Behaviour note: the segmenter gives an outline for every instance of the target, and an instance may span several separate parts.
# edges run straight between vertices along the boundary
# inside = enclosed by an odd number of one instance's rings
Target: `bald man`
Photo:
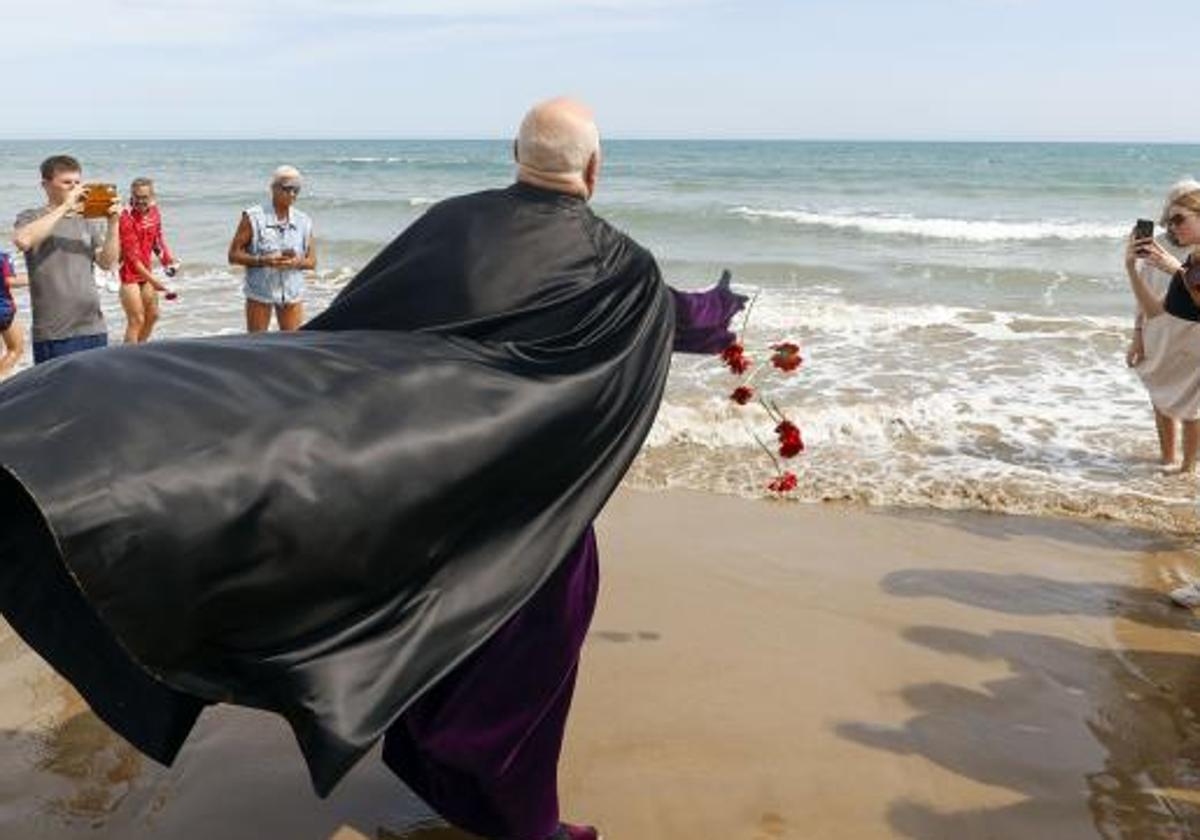
[[[416,792],[449,821],[482,837],[532,840],[596,840],[596,828],[559,823],[557,767],[582,645],[594,610],[598,586],[598,557],[594,531],[588,522],[571,550],[530,600],[460,666],[415,703],[386,733],[383,760]],[[414,276],[438,282],[424,293],[444,299],[447,319],[468,291],[478,300],[480,293],[467,278],[477,274],[489,290],[529,280],[549,293],[568,276],[587,281],[604,276],[604,267],[632,261],[657,277],[658,269],[648,251],[592,213],[586,202],[595,194],[601,163],[600,137],[590,108],[574,99],[556,98],[535,105],[523,118],[514,145],[516,183],[507,188],[451,199],[432,208],[358,276],[326,312],[307,325],[309,329],[386,328],[405,316],[394,290],[403,277]],[[670,290],[675,314],[674,350],[717,353],[733,339],[727,324],[745,300],[729,291],[727,280],[712,292],[691,294]]]

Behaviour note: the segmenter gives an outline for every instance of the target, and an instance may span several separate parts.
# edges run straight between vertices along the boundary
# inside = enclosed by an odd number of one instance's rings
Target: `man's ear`
[[[514,139],[512,147],[513,160],[517,163],[520,163],[518,152],[518,141]]]
[[[600,161],[599,154],[594,152],[589,158],[584,170],[583,177],[589,200],[595,191],[600,165]]]

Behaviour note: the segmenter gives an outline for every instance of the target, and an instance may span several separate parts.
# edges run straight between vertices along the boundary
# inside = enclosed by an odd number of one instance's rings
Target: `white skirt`
[[[1146,320],[1143,327],[1144,359],[1135,369],[1148,391],[1152,404],[1162,414],[1180,420],[1200,420],[1200,323],[1179,318],[1165,312]]]

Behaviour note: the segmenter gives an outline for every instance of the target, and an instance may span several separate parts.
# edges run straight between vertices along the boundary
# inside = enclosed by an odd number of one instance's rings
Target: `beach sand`
[[[1200,838],[1200,621],[1161,597],[1184,570],[1200,571],[1200,559],[1187,543],[1098,523],[945,513],[916,514],[747,500],[675,491],[657,494],[621,491],[599,520],[603,592],[584,658],[561,771],[564,816],[601,825],[608,840],[772,840],[776,838]],[[159,768],[114,737],[10,632],[0,637],[0,838],[148,838],[246,840],[458,840],[466,835],[427,826],[430,816],[371,755],[327,801],[312,796],[298,752],[283,724],[271,716],[223,707],[207,712],[173,768]]]

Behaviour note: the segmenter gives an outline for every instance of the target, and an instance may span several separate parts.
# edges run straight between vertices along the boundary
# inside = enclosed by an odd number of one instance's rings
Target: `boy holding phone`
[[[107,332],[93,276],[94,266],[111,271],[119,259],[118,220],[121,210],[120,198],[110,202],[107,212],[107,228],[101,236],[97,224],[84,218],[83,213],[87,192],[82,182],[82,167],[74,157],[56,154],[42,162],[40,170],[47,201],[45,206],[24,211],[16,218],[13,243],[25,256],[30,288],[34,364],[38,364],[63,355],[106,346]]]

